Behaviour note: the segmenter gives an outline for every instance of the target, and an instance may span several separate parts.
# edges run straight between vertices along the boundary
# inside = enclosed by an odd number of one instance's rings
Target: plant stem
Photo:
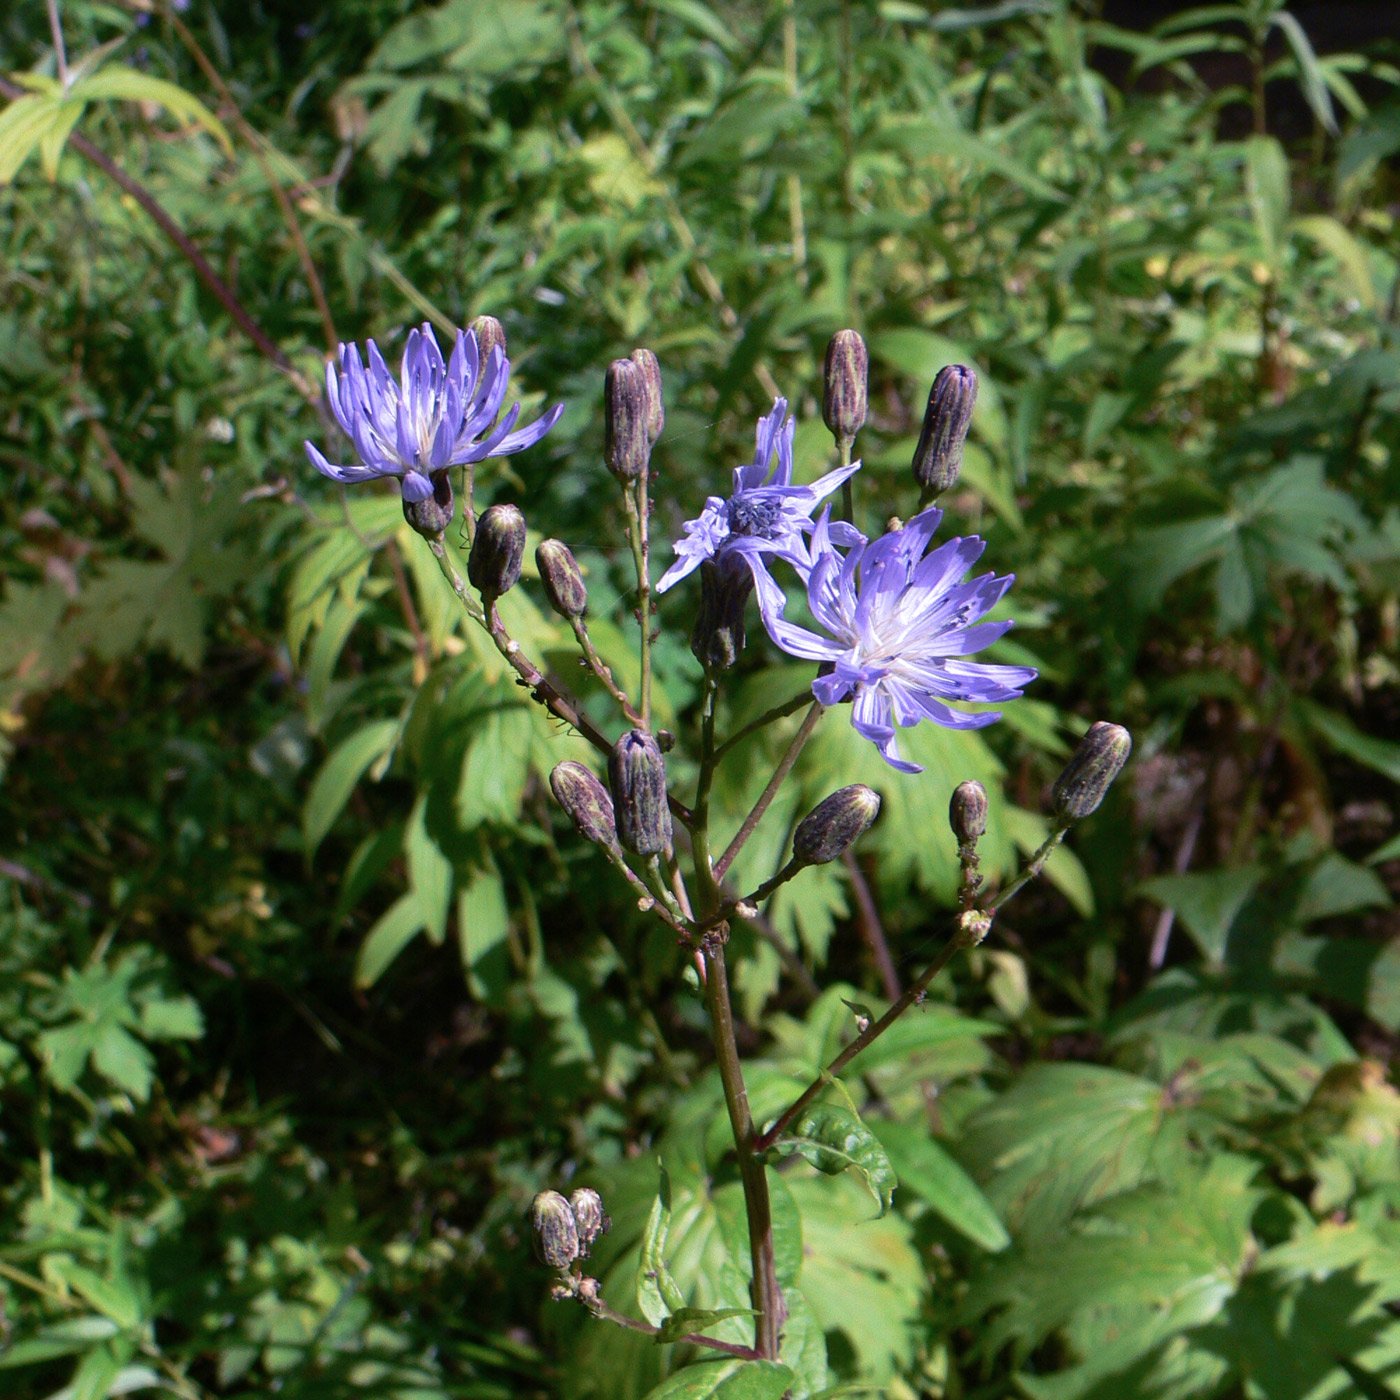
[[[797,285],[804,290],[808,286],[807,253],[801,176],[794,172],[787,176],[787,187],[793,260]],[[795,101],[798,95],[797,38],[795,0],[784,0],[783,38],[785,85],[788,98]]]
[[[756,1349],[760,1357],[777,1359],[779,1334],[785,1311],[776,1276],[771,1207],[765,1167],[756,1155],[754,1127],[735,1038],[723,944],[716,942],[706,952],[706,1004],[710,1017],[719,1071],[734,1138],[746,1205],[752,1264],[751,1298],[758,1316],[755,1320]]]
[[[627,718],[635,724],[644,724],[642,717],[633,707],[626,693],[615,680],[609,667],[603,662],[589,636],[583,617],[570,618],[571,626],[589,668],[618,704]]]
[[[47,0],[47,8],[54,46],[57,74],[61,88],[66,92],[69,82],[66,53],[57,0]]]
[[[600,1298],[591,1303],[585,1303],[585,1307],[597,1318],[611,1322],[626,1329],[655,1337],[660,1329],[648,1323],[619,1313]],[[763,1359],[758,1351],[741,1345],[707,1337],[693,1332],[677,1339],[677,1344],[690,1344],[715,1350],[745,1360]]]
[[[715,878],[722,878],[766,812],[773,799],[795,764],[797,759],[820,719],[825,707],[818,701],[814,700],[800,728],[760,797],[714,868]]]
[[[854,525],[854,495],[853,478],[848,478],[842,485],[842,504],[843,518]],[[841,468],[849,466],[851,459],[852,441],[843,438],[837,440]]]
[[[648,468],[643,469],[636,482],[639,547],[637,558],[638,596],[638,613],[641,630],[640,663],[641,667],[640,700],[643,727],[650,730],[651,724],[652,658],[651,654],[652,632],[649,567],[649,533]]]
[[[812,694],[809,686],[788,700],[764,713],[744,726],[715,749],[714,760],[716,764],[736,745],[751,734],[764,727],[795,712],[811,700]]]
[[[851,882],[857,905],[857,926],[880,975],[885,996],[893,1001],[901,995],[900,982],[872,893],[852,851],[846,851],[842,858]]]
[[[1027,866],[1012,884],[1002,891],[984,908],[987,913],[994,915],[1023,887],[1038,876],[1055,848],[1061,843],[1068,830],[1068,822],[1057,822],[1047,839],[1035,853]]]

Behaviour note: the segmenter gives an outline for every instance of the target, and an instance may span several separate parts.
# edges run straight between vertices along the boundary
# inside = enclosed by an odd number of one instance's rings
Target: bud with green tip
[[[577,1188],[570,1196],[569,1203],[575,1218],[579,1242],[579,1257],[588,1257],[591,1247],[598,1237],[611,1228],[611,1219],[605,1212],[599,1192],[590,1188]]]
[[[971,422],[978,391],[978,381],[975,372],[967,366],[951,365],[939,371],[930,389],[923,426],[912,464],[914,477],[926,495],[935,496],[954,486],[960,475],[964,445]]]
[[[732,668],[746,644],[745,613],[748,599],[753,589],[753,577],[749,566],[736,554],[721,554],[718,559],[703,561],[700,567],[700,600],[690,642],[691,650],[705,670],[712,673]]]
[[[427,539],[436,539],[444,534],[453,517],[455,507],[454,494],[449,472],[444,469],[431,474],[429,478],[433,487],[432,494],[418,502],[403,501],[403,512],[405,519],[414,530]]]
[[[633,351],[630,357],[641,373],[645,385],[647,397],[647,432],[649,443],[654,445],[664,429],[665,417],[662,378],[658,359],[650,349],[638,348]]]
[[[472,585],[486,597],[498,597],[510,590],[520,578],[526,537],[526,526],[522,513],[514,505],[502,504],[489,507],[479,519],[468,560],[468,576]]]
[[[491,315],[479,315],[471,320],[469,328],[476,336],[482,365],[487,361],[493,348],[499,346],[503,355],[506,354],[506,336],[501,322]]]
[[[634,729],[622,735],[609,756],[609,784],[614,804],[617,833],[622,846],[637,855],[648,856],[660,853],[671,844],[672,822],[668,803],[665,763],[655,738],[644,729]]]
[[[868,404],[868,350],[862,337],[854,330],[846,329],[837,332],[830,340],[825,358],[824,377],[823,420],[837,441],[848,449],[866,420]]]
[[[624,483],[634,480],[647,471],[650,448],[648,433],[651,410],[647,380],[643,369],[630,359],[615,359],[607,368],[605,384],[605,461],[612,474]]]
[[[560,616],[571,619],[583,617],[587,606],[587,590],[578,564],[567,545],[557,539],[547,539],[537,546],[535,557],[541,580],[551,607]]]
[[[1132,746],[1131,734],[1121,726],[1105,722],[1097,722],[1091,726],[1068,763],[1054,784],[1053,803],[1056,815],[1070,821],[1080,820],[1096,810],[1128,759]]]
[[[580,1244],[576,1220],[568,1200],[559,1192],[548,1190],[537,1193],[532,1202],[529,1213],[535,1254],[542,1263],[554,1269],[567,1270],[580,1255]]]
[[[816,865],[830,862],[845,853],[874,823],[881,807],[881,798],[874,790],[862,784],[856,784],[841,789],[824,799],[798,824],[793,841],[794,859],[804,865]]]
[[[983,786],[975,780],[968,780],[958,785],[952,794],[949,813],[950,824],[960,847],[974,845],[986,831],[988,808],[987,794]]]
[[[608,791],[597,777],[583,764],[567,759],[555,767],[550,776],[550,786],[556,799],[584,838],[596,844],[611,848],[617,845],[617,837],[613,802]]]

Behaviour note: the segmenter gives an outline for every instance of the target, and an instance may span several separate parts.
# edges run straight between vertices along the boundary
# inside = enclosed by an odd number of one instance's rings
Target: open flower
[[[664,592],[699,567],[703,561],[727,553],[739,554],[751,562],[767,557],[783,558],[805,574],[809,556],[804,535],[813,529],[812,515],[820,503],[859,469],[859,462],[838,469],[805,486],[792,485],[794,419],[787,416],[787,400],[778,397],[773,408],[757,425],[754,463],[733,469],[733,492],[728,499],[710,496],[699,518],[684,523],[684,536],[672,546],[676,559],[657,584],[657,592]]]
[[[539,441],[563,413],[559,404],[526,428],[514,430],[521,409],[518,403],[496,424],[508,387],[509,363],[500,346],[493,347],[483,366],[476,333],[458,329],[450,361],[445,362],[428,323],[409,333],[397,382],[390,374],[373,339],[366,342],[367,370],[355,345],[339,345],[340,375],[333,363],[326,366],[327,397],[335,419],[354,444],[363,465],[333,465],[310,441],[304,445],[311,463],[326,476],[346,484],[387,476],[398,477],[405,505],[424,501],[435,492],[434,477],[456,466],[517,452]]]
[[[978,622],[1008,590],[1014,577],[988,574],[965,583],[961,581],[986,547],[980,538],[955,538],[924,555],[943,513],[930,508],[872,543],[862,539],[842,557],[832,540],[826,510],[814,525],[806,586],[810,610],[827,637],[784,620],[782,593],[766,572],[757,580],[760,610],[774,643],[791,655],[826,663],[831,669],[813,682],[813,694],[827,706],[852,697],[852,724],[900,772],[920,772],[922,768],[899,757],[895,726],[908,727],[927,719],[950,728],[979,728],[1000,719],[1000,712],[967,713],[950,708],[948,701],[994,702],[1016,698],[1037,673],[1033,668],[973,662],[964,658],[992,643],[1014,624]]]

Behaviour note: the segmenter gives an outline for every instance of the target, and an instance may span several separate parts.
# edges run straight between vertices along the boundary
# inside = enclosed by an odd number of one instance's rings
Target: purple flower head
[[[813,695],[828,706],[852,696],[854,729],[875,743],[885,760],[903,773],[923,770],[898,755],[895,726],[909,727],[925,719],[954,729],[979,728],[1000,719],[999,712],[966,713],[950,708],[946,701],[994,702],[1016,698],[1037,673],[1033,668],[972,662],[964,658],[990,644],[1012,626],[1012,622],[978,623],[1013,583],[1013,577],[988,575],[961,582],[986,547],[980,538],[955,538],[924,554],[943,513],[930,508],[872,543],[862,538],[843,557],[833,544],[827,509],[814,525],[807,582],[810,611],[828,636],[819,635],[782,619],[783,595],[765,570],[758,580],[760,611],[773,641],[791,655],[826,663],[832,668],[813,682]]]
[[[662,593],[699,567],[704,560],[731,553],[744,557],[752,565],[764,556],[784,559],[804,573],[809,564],[804,534],[813,530],[812,514],[820,503],[860,468],[859,462],[837,469],[806,486],[792,485],[794,419],[787,416],[787,400],[778,397],[773,408],[757,425],[754,463],[733,469],[733,492],[728,499],[710,496],[699,518],[684,523],[684,537],[673,544],[676,560],[657,583],[657,591]]]
[[[558,405],[528,427],[513,430],[521,408],[517,402],[497,425],[496,420],[508,388],[509,363],[500,347],[493,347],[483,365],[475,332],[458,330],[450,361],[445,362],[428,323],[409,333],[397,382],[390,374],[373,339],[366,342],[367,370],[355,345],[339,345],[340,375],[333,363],[326,366],[327,397],[335,419],[354,444],[363,465],[334,465],[310,442],[304,444],[310,461],[324,475],[346,484],[387,476],[399,478],[405,503],[425,501],[434,491],[431,476],[457,466],[519,451],[538,442],[559,418],[564,406]]]

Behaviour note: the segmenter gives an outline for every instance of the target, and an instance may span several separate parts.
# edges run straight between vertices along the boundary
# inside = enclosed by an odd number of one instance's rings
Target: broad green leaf
[[[1247,197],[1266,262],[1275,273],[1279,272],[1291,197],[1287,159],[1278,141],[1272,137],[1255,135],[1244,141],[1245,179]]]
[[[42,1329],[34,1336],[18,1340],[0,1353],[0,1370],[29,1365],[88,1350],[98,1343],[114,1337],[121,1329],[109,1316],[89,1315],[55,1323]]]
[[[339,816],[354,788],[370,765],[383,753],[398,731],[398,721],[385,719],[372,722],[343,740],[329,756],[317,775],[303,809],[302,822],[303,842],[309,857],[314,853]]]
[[[474,994],[498,1005],[504,995],[509,973],[505,946],[510,927],[509,912],[500,875],[493,865],[473,873],[469,881],[459,885],[457,907],[461,960]]]
[[[772,1362],[731,1361],[701,1362],[676,1372],[647,1394],[644,1400],[782,1400],[792,1383],[795,1374],[788,1366]]]
[[[54,120],[39,142],[41,164],[47,179],[57,180],[59,161],[64,147],[73,128],[85,110],[84,102],[68,100],[60,104],[54,116]]]
[[[1217,964],[1224,961],[1228,935],[1236,917],[1265,875],[1262,867],[1251,865],[1235,869],[1155,877],[1138,886],[1140,893],[1174,910],[1203,953]]]
[[[1371,272],[1371,264],[1366,248],[1336,219],[1326,215],[1311,215],[1295,218],[1291,225],[1293,230],[1311,239],[1338,260],[1344,279],[1351,292],[1366,310],[1375,310],[1376,294]]]
[[[52,1266],[68,1285],[96,1309],[123,1329],[135,1327],[142,1319],[143,1307],[129,1280],[104,1278],[70,1259],[55,1259]]]
[[[887,1154],[901,1185],[932,1207],[951,1226],[984,1249],[994,1252],[1005,1249],[1011,1240],[998,1215],[978,1186],[923,1126],[909,1123],[879,1121],[873,1128]]]
[[[52,96],[32,93],[11,101],[0,114],[0,184],[10,183],[19,169],[48,133],[63,122],[63,104]]]
[[[1333,136],[1339,133],[1328,90],[1327,81],[1311,43],[1296,16],[1279,6],[1270,17],[1270,23],[1282,30],[1298,65],[1304,95],[1319,123]]]
[[[825,1174],[834,1175],[853,1168],[862,1174],[883,1215],[890,1208],[896,1183],[895,1174],[880,1142],[858,1116],[849,1109],[828,1103],[815,1103],[800,1113],[773,1145],[773,1150],[784,1155],[796,1152]]]
[[[145,1038],[157,1040],[198,1039],[204,1035],[204,1021],[199,1005],[190,997],[152,999],[142,1004],[140,1014],[140,1031]]]
[[[432,839],[425,825],[426,796],[420,795],[415,804],[405,834],[405,847],[408,863],[410,885],[428,937],[435,944],[440,944],[445,940],[453,883],[453,867]]]
[[[728,53],[735,53],[739,48],[738,39],[731,25],[701,0],[655,0],[655,8],[670,15],[717,44]]]
[[[1400,743],[1374,737],[1361,731],[1344,716],[1309,700],[1300,700],[1295,703],[1298,711],[1310,728],[1337,751],[1400,784]]]
[[[362,988],[372,986],[399,954],[424,926],[424,917],[415,894],[410,892],[399,897],[379,918],[366,935],[357,955],[355,970],[355,985]]]

